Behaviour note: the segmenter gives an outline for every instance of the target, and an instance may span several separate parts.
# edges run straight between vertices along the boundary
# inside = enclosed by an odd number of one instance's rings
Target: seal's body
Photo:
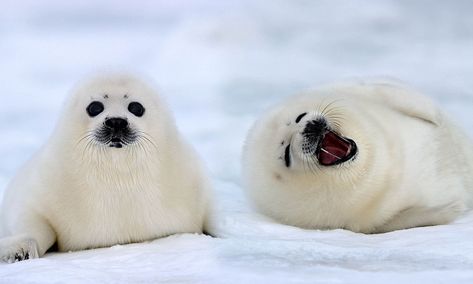
[[[207,192],[209,185],[196,154],[181,138],[171,115],[155,92],[142,82],[130,76],[112,75],[93,79],[79,88],[67,103],[58,125],[48,143],[20,170],[7,189],[3,201],[1,217],[4,239],[0,240],[0,258],[11,261],[41,256],[56,242],[60,251],[70,251],[143,241],[178,233],[202,233],[207,206]]]
[[[398,84],[386,82],[357,82],[331,86],[293,97],[263,115],[250,131],[245,145],[242,168],[248,196],[261,212],[283,223],[310,229],[327,229],[344,228],[357,232],[374,233],[414,227],[447,223],[471,207],[473,202],[473,144],[459,128],[451,123],[428,98]]]

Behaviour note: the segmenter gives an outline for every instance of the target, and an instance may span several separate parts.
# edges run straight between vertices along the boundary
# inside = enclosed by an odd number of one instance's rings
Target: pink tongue
[[[325,135],[323,139],[320,143],[320,149],[317,157],[320,164],[325,165],[332,165],[345,158],[350,154],[351,148],[351,144],[340,136],[333,132],[329,131]]]

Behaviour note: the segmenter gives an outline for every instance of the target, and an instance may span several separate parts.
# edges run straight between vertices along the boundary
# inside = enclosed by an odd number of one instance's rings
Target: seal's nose
[[[116,131],[122,130],[126,128],[128,126],[128,122],[127,120],[122,118],[118,118],[114,117],[115,118],[107,118],[105,121],[105,125],[110,128]]]
[[[328,127],[327,122],[324,118],[317,118],[319,119],[311,120],[307,121],[306,125],[303,131],[303,135],[306,136],[315,136],[317,137],[323,135],[326,131]]]

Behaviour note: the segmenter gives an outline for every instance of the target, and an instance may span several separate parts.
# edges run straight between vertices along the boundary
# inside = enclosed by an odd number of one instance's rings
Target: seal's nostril
[[[128,124],[127,120],[123,119],[119,119],[119,126],[120,128],[124,128],[128,126]]]
[[[321,135],[327,130],[328,126],[326,120],[323,118],[318,118],[320,119],[312,120],[308,121],[304,129],[303,134],[304,135],[318,136]]]
[[[105,125],[110,128],[115,129],[117,130],[126,128],[128,125],[128,121],[122,118],[107,118],[105,121]]]

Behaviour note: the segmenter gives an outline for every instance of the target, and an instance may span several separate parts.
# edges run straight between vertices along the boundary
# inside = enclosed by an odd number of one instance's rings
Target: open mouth
[[[332,131],[327,131],[320,140],[315,154],[320,164],[324,166],[331,166],[335,165],[340,164],[349,160],[355,156],[358,150],[356,143],[352,140],[344,137]]]

